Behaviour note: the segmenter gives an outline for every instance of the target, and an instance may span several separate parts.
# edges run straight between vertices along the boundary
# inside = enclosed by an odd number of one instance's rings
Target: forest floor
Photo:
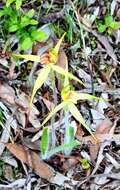
[[[50,190],[78,189],[95,190],[120,190],[120,0],[80,0],[47,0],[43,0],[39,1],[35,0],[8,0],[4,1],[0,1],[0,189],[23,190],[37,190],[41,189]]]

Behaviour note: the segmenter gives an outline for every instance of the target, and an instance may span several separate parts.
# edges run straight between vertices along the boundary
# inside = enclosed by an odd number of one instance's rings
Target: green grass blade
[[[24,54],[26,55],[18,54],[12,54],[12,56],[25,59],[25,60],[30,61],[36,62],[40,62],[40,56],[34,55]]]
[[[35,84],[33,88],[32,95],[30,101],[30,110],[32,106],[33,99],[37,91],[43,84],[46,80],[50,72],[50,68],[51,69],[49,66],[45,66],[45,67],[41,69],[39,74],[38,75],[37,80],[36,78]]]
[[[96,141],[97,139],[96,138],[89,127],[87,125],[83,117],[75,105],[71,102],[69,102],[68,107],[69,110],[75,119],[83,125],[86,129],[92,136]]]
[[[68,72],[61,67],[56,65],[51,65],[51,68],[55,71],[62,75],[69,77],[71,79],[75,80],[81,84],[85,86],[83,82],[72,74],[73,73]]]
[[[67,103],[65,102],[63,102],[61,103],[54,108],[48,115],[41,125],[42,125],[42,126],[46,124],[51,117],[60,110],[65,107]]]

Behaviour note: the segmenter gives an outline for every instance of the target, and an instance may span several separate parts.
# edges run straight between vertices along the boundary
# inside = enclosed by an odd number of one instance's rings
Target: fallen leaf
[[[16,64],[16,63],[12,58],[11,60],[11,64],[9,68],[9,70],[8,79],[11,80],[14,78],[14,72]]]
[[[40,126],[40,122],[37,116],[39,115],[39,112],[35,106],[33,105],[30,114],[29,111],[29,98],[26,94],[22,92],[16,100],[15,98],[15,104],[17,105],[19,113],[18,111],[16,114],[17,118],[22,125],[24,127],[25,127],[26,121],[26,117],[25,113],[28,114],[29,112],[29,121],[35,129],[36,128]]]
[[[11,170],[13,170],[11,166],[9,165],[5,165],[4,168],[4,176],[6,179],[11,181],[12,179],[13,181],[13,171]]]
[[[96,137],[97,135],[98,134],[109,134],[109,132],[112,126],[112,122],[108,119],[105,119],[105,120],[101,122],[101,123],[97,128],[95,134]],[[91,145],[90,144],[89,149],[92,163],[95,159],[96,159],[100,145],[101,144],[95,143],[95,146]]]
[[[41,98],[49,111],[55,107],[54,103],[53,103],[45,98],[41,97]]]
[[[4,142],[5,143],[7,143],[9,140],[10,136],[10,132],[11,128],[10,125],[4,127],[3,125],[4,129],[2,133],[0,141],[1,141],[0,144],[0,156],[1,156],[5,148]],[[2,124],[2,123],[1,122],[1,124]]]
[[[59,11],[61,12],[57,12],[46,14],[45,15],[40,17],[40,21],[44,23],[50,23],[54,22],[59,19],[62,18],[63,18],[63,11]]]
[[[107,54],[113,59],[113,63],[115,67],[117,64],[117,57],[115,53],[114,54],[114,50],[110,43],[109,44],[108,38],[103,35],[99,34],[94,30],[90,29],[84,25],[83,24],[84,29],[93,34],[98,40],[105,48],[107,52]]]
[[[9,104],[14,105],[15,103],[15,93],[13,89],[13,88],[8,85],[3,83],[3,85],[0,81],[0,98],[5,102]]]
[[[67,177],[63,175],[58,172],[57,172],[51,167],[47,164],[41,160],[40,161],[40,157],[34,152],[30,150],[24,148],[26,147],[17,144],[7,143],[5,144],[8,150],[18,159],[22,162],[25,163],[35,171],[40,177],[45,179],[52,183],[54,183],[60,186],[64,186],[65,185],[66,187],[70,187],[78,184],[78,182]]]
[[[31,141],[31,138],[27,137],[23,137],[22,140],[22,144],[29,148],[30,149],[40,151],[40,141],[39,140],[34,142]]]
[[[63,68],[63,69],[67,69],[68,63],[67,57],[64,51],[63,50],[59,52],[58,56],[57,65]],[[58,82],[58,89],[61,90],[63,86],[63,82],[61,81],[61,77],[57,72],[56,75]]]
[[[105,154],[106,157],[112,164],[116,169],[120,169],[120,163],[118,163],[118,162],[113,156],[108,153]]]
[[[110,130],[112,126],[112,121],[111,123],[110,119],[105,118],[107,119],[103,120],[103,121],[97,128],[95,133],[98,134],[104,134],[109,133]]]
[[[62,168],[66,173],[68,171],[73,167],[79,162],[80,158],[76,159],[77,158],[73,156],[69,158],[64,161]]]
[[[81,124],[77,124],[77,130],[75,135],[77,139],[81,139],[83,137],[84,133],[83,128],[82,129]]]
[[[96,31],[92,30],[91,32],[96,38],[97,36],[97,38],[100,42],[105,48],[108,54],[113,60],[114,65],[116,66],[117,64],[117,57],[114,52],[114,50],[110,43],[109,44],[108,38],[104,36],[97,33]]]
[[[16,189],[17,186],[17,189],[22,190],[20,188],[24,187],[26,184],[26,178],[22,178],[17,180],[16,180],[8,184],[0,184],[0,188],[6,188],[3,190],[9,190],[7,189],[11,190],[12,189]],[[35,178],[31,178],[31,181],[34,182],[37,180]]]
[[[46,163],[39,159],[41,158],[34,152],[27,149],[25,149],[25,147],[21,145],[9,143],[7,143],[6,146],[9,151],[22,162],[27,164],[28,166],[32,167],[39,176],[47,180],[49,180],[52,176],[53,178],[53,172],[50,172],[53,170],[50,170],[50,169]]]

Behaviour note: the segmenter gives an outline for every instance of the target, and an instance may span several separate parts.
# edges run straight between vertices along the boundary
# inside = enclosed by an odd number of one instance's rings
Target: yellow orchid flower
[[[64,33],[54,48],[49,51],[50,61],[50,63],[45,65],[40,71],[34,85],[32,93],[30,100],[30,110],[32,106],[33,99],[38,89],[41,88],[41,87],[46,80],[48,76],[51,71],[52,70],[66,77],[66,76],[71,79],[75,80],[81,84],[84,85],[82,81],[77,78],[77,77],[65,70],[61,67],[57,65],[55,65],[57,61],[59,51],[60,47],[61,44],[64,37],[66,33]],[[27,61],[31,61],[40,62],[40,56],[36,55],[30,55],[26,54],[28,55],[14,54],[15,53],[11,54],[16,57],[26,59]]]

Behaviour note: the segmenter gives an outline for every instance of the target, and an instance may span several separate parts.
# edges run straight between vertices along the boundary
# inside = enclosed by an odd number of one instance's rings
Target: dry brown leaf
[[[55,105],[53,105],[55,104],[50,101],[42,97],[41,98],[49,111],[54,108]]]
[[[25,148],[24,146],[16,144],[8,143],[7,142],[6,146],[9,151],[18,159],[22,162],[27,164],[28,166],[32,167],[39,176],[49,181],[50,178],[53,177],[54,173],[53,172],[45,162],[41,161],[39,157],[36,153]]]
[[[8,79],[11,80],[14,78],[14,72],[16,64],[16,63],[13,59],[12,62],[9,68],[9,70]]]
[[[97,38],[101,44],[105,47],[106,50],[108,55],[113,59],[113,62],[116,67],[117,64],[117,57],[114,52],[114,50],[110,43],[109,44],[108,38],[104,36],[99,34],[95,31],[94,30],[90,30],[91,33],[96,37],[97,37]]]
[[[13,88],[6,84],[1,84],[0,82],[0,98],[5,102],[9,104],[14,105],[15,103],[15,93],[13,89]]]
[[[63,68],[64,69],[66,69],[68,64],[67,56],[66,55],[64,51],[62,51],[64,50],[60,51],[58,56],[57,65]],[[56,76],[58,80],[58,89],[61,90],[63,86],[62,81],[61,83],[60,75],[56,74]]]
[[[73,167],[79,162],[79,157],[77,160],[76,157],[72,156],[74,157],[71,157],[65,160],[63,164],[62,168],[66,173],[68,171]]]
[[[77,130],[75,135],[77,139],[82,139],[82,138],[84,134],[83,128],[82,128],[80,124],[77,124]]]
[[[115,53],[114,54],[114,50],[110,43],[109,44],[108,38],[103,35],[97,33],[96,31],[89,28],[84,25],[83,24],[84,29],[89,32],[93,34],[98,40],[105,48],[107,52],[107,54],[113,59],[113,63],[115,67],[117,64],[117,57]]]
[[[13,170],[11,166],[9,165],[5,165],[4,168],[4,177],[8,180],[12,181],[13,179]]]
[[[40,151],[40,141],[39,140],[34,142],[31,142],[31,138],[27,137],[23,137],[22,140],[22,144],[29,148],[30,149]]]
[[[96,133],[95,131],[95,136],[99,134],[108,134],[112,126],[112,122],[108,119],[105,119],[97,128]],[[90,155],[91,157],[91,161],[94,161],[96,159],[100,145],[100,144],[95,143],[95,146],[91,145],[89,147]]]
[[[24,127],[26,122],[26,118],[25,113],[28,114],[29,112],[29,96],[28,96],[24,93],[22,92],[19,96],[19,98],[15,99],[15,103],[19,109],[18,108],[19,112],[17,114],[16,112],[17,118],[18,119],[19,119],[22,124],[23,128]],[[34,127],[36,128],[40,126],[40,123],[38,118],[37,115],[39,115],[39,112],[35,106],[33,105],[32,109],[29,115],[29,121],[33,126]]]
[[[25,163],[35,171],[40,177],[45,179],[52,183],[56,184],[60,186],[64,186],[65,184],[65,187],[72,187],[78,183],[78,182],[71,179],[63,175],[58,172],[55,172],[55,170],[47,164],[41,160],[40,161],[40,157],[34,152],[25,148],[24,146],[16,144],[8,143],[6,143],[6,146],[11,153],[18,159],[22,162]]]
[[[110,130],[112,126],[112,122],[108,119],[107,119],[103,120],[103,121],[97,128],[95,134],[102,134],[109,133]]]

